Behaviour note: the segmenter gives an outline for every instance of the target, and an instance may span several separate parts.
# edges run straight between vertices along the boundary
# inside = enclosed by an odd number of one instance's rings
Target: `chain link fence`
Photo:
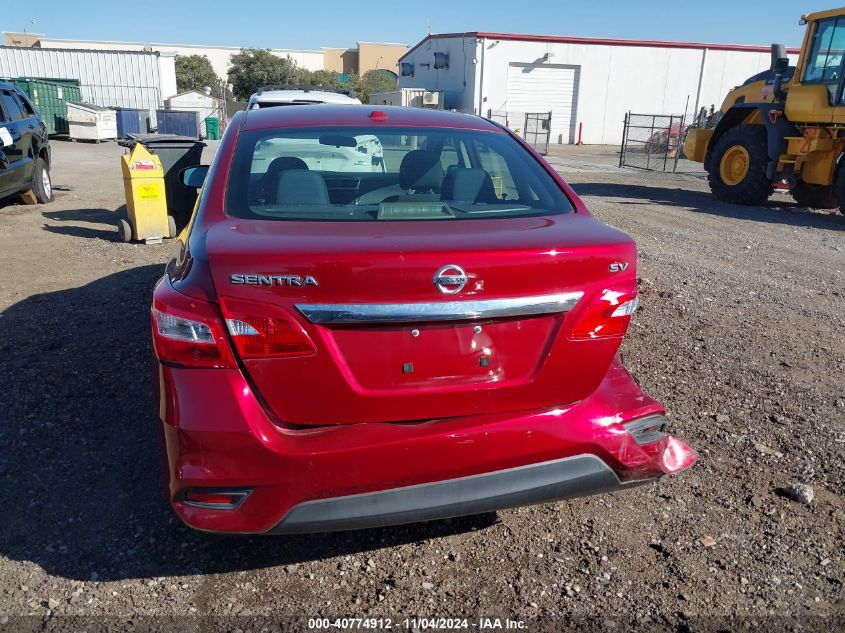
[[[622,145],[620,155],[620,167],[629,167],[657,171],[689,174],[702,176],[706,175],[702,164],[687,159],[683,151],[683,143],[690,128],[694,126],[689,125],[690,119],[683,115],[638,114],[629,112],[625,116]]]
[[[487,118],[508,128],[521,136],[541,154],[546,155],[549,147],[551,128],[551,112],[534,113],[495,111],[490,109]]]
[[[545,112],[543,113],[525,113],[525,140],[535,148],[540,154],[545,155],[548,153],[550,138],[552,112]]]

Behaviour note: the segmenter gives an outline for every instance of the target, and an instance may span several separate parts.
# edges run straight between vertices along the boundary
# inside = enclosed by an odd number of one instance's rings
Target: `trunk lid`
[[[269,412],[283,422],[311,425],[422,420],[565,405],[586,397],[599,385],[622,338],[571,340],[566,333],[582,307],[606,286],[635,278],[635,244],[626,235],[586,216],[567,214],[547,217],[455,221],[357,222],[311,222],[232,219],[214,226],[207,235],[207,253],[214,284],[225,308],[227,298],[267,303],[284,309],[312,339],[316,352],[307,356],[242,360],[243,367]],[[457,292],[461,270],[465,272],[466,284]],[[612,263],[628,266],[611,273]],[[433,278],[440,271],[439,290]]]

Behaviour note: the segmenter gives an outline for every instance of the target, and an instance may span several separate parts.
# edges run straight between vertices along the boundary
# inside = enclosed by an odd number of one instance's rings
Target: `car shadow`
[[[149,307],[153,285],[162,272],[162,266],[142,266],[107,276],[83,286],[29,297],[0,312],[3,335],[0,345],[6,368],[0,375],[0,495],[4,510],[0,525],[0,557],[35,563],[52,575],[79,580],[111,580],[221,572],[293,564],[488,528],[498,520],[495,514],[406,526],[341,533],[297,536],[241,537],[204,534],[183,526],[168,507],[161,480],[157,403],[153,402],[153,372],[149,328]]]
[[[789,201],[780,201],[773,199],[760,206],[747,206],[731,204],[719,201],[708,192],[686,189],[679,187],[665,187],[645,185],[590,182],[571,183],[572,188],[580,195],[629,199],[633,201],[646,202],[689,208],[696,212],[751,221],[781,224],[798,227],[808,227],[840,231],[845,230],[845,218],[834,210],[813,211],[799,206]]]
[[[126,217],[126,206],[122,206],[113,211],[103,208],[92,208],[56,211],[46,211],[41,214],[45,219],[63,223],[59,226],[47,224],[43,225],[44,230],[53,233],[78,237],[102,239],[108,241],[121,241],[116,229],[118,219]]]

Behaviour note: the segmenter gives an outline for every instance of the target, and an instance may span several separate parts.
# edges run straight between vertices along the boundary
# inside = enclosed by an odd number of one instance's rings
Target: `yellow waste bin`
[[[124,241],[136,240],[151,243],[159,242],[165,237],[175,237],[176,231],[174,219],[167,214],[167,205],[165,189],[164,173],[159,157],[150,153],[141,143],[136,143],[131,152],[121,157],[128,221],[121,219],[118,223],[118,231]]]

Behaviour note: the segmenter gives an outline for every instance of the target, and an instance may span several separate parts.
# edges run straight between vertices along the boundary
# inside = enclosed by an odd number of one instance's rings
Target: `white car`
[[[353,96],[351,92],[337,92],[317,88],[313,90],[306,87],[299,89],[269,86],[265,86],[258,89],[249,99],[247,109],[250,110],[259,108],[280,106],[299,105],[326,104],[349,105],[361,104],[360,100]]]
[[[331,138],[319,137],[276,139],[261,141],[256,148],[253,160],[253,171],[262,173],[267,170],[267,166],[277,157],[290,156],[301,159],[310,170],[324,172],[360,172],[383,173],[385,169],[383,148],[378,138],[372,134],[342,137],[348,139],[348,144],[332,145]]]
[[[283,142],[273,141],[262,143],[256,154],[255,170],[261,171],[262,167],[260,163],[265,160],[268,165],[275,157],[288,155],[300,158],[307,164],[309,169],[320,171],[359,171],[385,172],[383,148],[378,138],[372,135],[359,135],[355,137],[356,146],[337,146],[328,153],[324,143],[320,143],[315,139],[288,139]],[[360,105],[361,101],[348,92],[337,92],[319,89],[312,90],[307,87],[301,89],[267,86],[258,89],[250,98],[247,106],[248,110],[270,107],[325,104],[336,105]]]

